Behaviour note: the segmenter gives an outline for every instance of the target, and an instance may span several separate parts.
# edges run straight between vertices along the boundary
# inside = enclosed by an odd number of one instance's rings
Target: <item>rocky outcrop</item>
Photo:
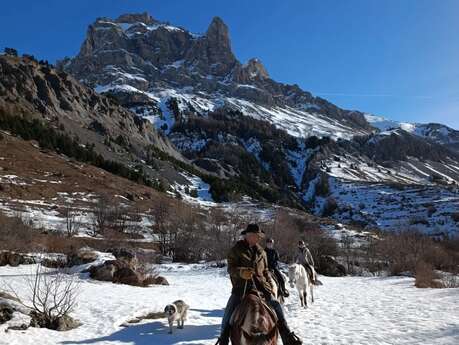
[[[252,58],[245,64],[238,66],[237,70],[234,73],[234,79],[238,82],[243,84],[250,83],[255,79],[261,79],[261,80],[270,78],[267,71],[260,60],[256,58]]]
[[[129,267],[121,267],[121,268],[115,271],[113,277],[113,283],[117,283],[135,286],[143,286],[144,277],[139,273],[134,270],[133,268]]]
[[[89,271],[90,277],[91,278],[95,280],[104,281],[113,281],[113,278],[116,271],[122,267],[121,263],[113,260],[109,260],[111,261],[107,261],[100,265],[90,267]]]
[[[344,276],[347,274],[346,269],[343,265],[338,262],[333,256],[325,255],[319,258],[318,272],[323,275],[327,276],[338,277]]]
[[[11,251],[0,251],[0,266],[2,266],[9,265],[14,267],[18,266],[22,264],[29,264],[34,263],[34,262],[33,258],[29,257],[29,256],[18,253]]]
[[[67,266],[71,267],[73,266],[77,266],[87,264],[96,261],[98,258],[98,253],[97,253],[89,248],[80,248],[80,249],[74,252],[69,254],[67,260]]]
[[[89,272],[91,278],[97,280],[142,287],[154,284],[159,285],[169,285],[166,279],[160,276],[151,275],[139,270],[138,265],[133,265],[138,261],[134,258],[130,258],[124,255],[121,259],[106,261],[102,264],[90,267]]]

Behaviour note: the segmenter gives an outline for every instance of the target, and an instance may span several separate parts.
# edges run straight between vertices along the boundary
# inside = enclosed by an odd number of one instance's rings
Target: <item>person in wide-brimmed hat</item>
[[[222,322],[222,331],[217,343],[220,345],[228,345],[230,332],[230,321],[232,313],[240,303],[245,293],[251,290],[256,290],[262,293],[265,297],[266,301],[272,308],[275,312],[278,318],[278,326],[284,345],[302,345],[301,340],[288,328],[282,307],[278,301],[273,298],[271,285],[268,280],[268,266],[266,253],[263,248],[259,245],[260,240],[264,237],[264,233],[257,224],[248,224],[247,228],[241,232],[243,239],[239,241],[233,246],[228,255],[228,270],[233,288],[225,310]]]

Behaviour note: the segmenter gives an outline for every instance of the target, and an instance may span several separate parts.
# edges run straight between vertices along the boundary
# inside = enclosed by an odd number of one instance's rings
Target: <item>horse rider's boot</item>
[[[285,321],[279,321],[278,325],[279,331],[282,341],[284,345],[302,345],[302,341],[290,330]]]
[[[282,292],[284,297],[286,298],[290,296],[290,295],[287,289],[284,287]]]
[[[222,332],[215,345],[228,345],[229,343],[230,331],[230,327],[226,327]]]

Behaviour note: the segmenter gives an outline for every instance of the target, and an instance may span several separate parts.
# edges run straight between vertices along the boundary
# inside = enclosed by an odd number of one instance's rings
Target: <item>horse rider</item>
[[[232,285],[232,291],[224,312],[221,334],[217,342],[220,345],[228,345],[230,333],[230,321],[232,314],[236,308],[241,302],[245,294],[252,290],[257,290],[264,295],[267,303],[276,313],[278,320],[278,328],[284,345],[301,345],[302,341],[290,330],[287,324],[283,310],[280,303],[272,297],[272,289],[267,278],[269,274],[266,253],[259,244],[260,240],[264,237],[264,233],[257,224],[248,224],[247,228],[242,232],[243,238],[234,245],[230,251],[227,258],[228,262],[228,271]]]
[[[297,264],[299,264],[303,265],[308,273],[310,279],[314,284],[318,283],[316,281],[316,273],[314,267],[314,261],[310,251],[303,240],[298,241],[298,252],[295,260]]]
[[[279,269],[279,256],[278,252],[274,247],[274,239],[268,238],[266,241],[266,246],[265,250],[267,258],[268,268],[274,274],[279,286],[281,292],[284,297],[289,297],[289,293],[286,287],[285,280]]]

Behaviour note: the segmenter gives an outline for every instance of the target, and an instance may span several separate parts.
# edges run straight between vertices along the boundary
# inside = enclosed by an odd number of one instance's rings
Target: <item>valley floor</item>
[[[84,323],[80,328],[66,332],[57,332],[44,329],[31,328],[26,331],[10,331],[5,334],[0,326],[0,345],[55,344],[71,345],[82,344],[184,345],[198,344],[214,345],[219,332],[219,325],[230,289],[230,283],[224,269],[207,268],[201,265],[163,265],[160,270],[172,285],[141,288],[82,279],[80,301],[73,315]],[[416,289],[411,278],[392,277],[388,278],[374,278],[352,277],[338,278],[320,277],[324,285],[315,290],[316,302],[308,309],[299,308],[297,293],[293,292],[285,307],[290,325],[299,334],[306,344],[459,344],[459,289]],[[161,311],[165,305],[177,299],[182,299],[192,307],[184,330],[174,330],[174,335],[169,335],[166,320],[150,320],[124,327],[120,326],[134,317],[153,311]],[[0,284],[7,283],[16,287],[20,292],[25,293],[24,275],[32,273],[31,266],[0,267]]]

